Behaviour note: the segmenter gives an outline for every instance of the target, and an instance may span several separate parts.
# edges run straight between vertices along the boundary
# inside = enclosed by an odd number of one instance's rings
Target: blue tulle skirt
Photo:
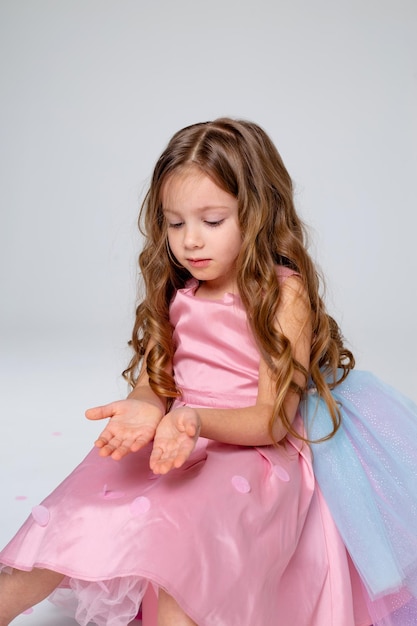
[[[375,624],[379,626],[409,626],[417,624],[417,406],[410,400],[368,372],[352,371],[344,382],[335,388],[333,394],[341,409],[342,423],[336,435],[327,441],[312,444],[315,475],[348,551],[361,577],[368,596],[369,610]],[[312,387],[302,403],[302,411],[309,439],[317,440],[327,435],[332,429],[331,419],[325,403]]]

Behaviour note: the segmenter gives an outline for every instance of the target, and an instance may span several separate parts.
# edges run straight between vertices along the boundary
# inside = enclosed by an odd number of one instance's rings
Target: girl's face
[[[162,206],[167,225],[169,247],[177,261],[189,271],[191,275],[200,281],[199,296],[220,298],[227,292],[236,292],[236,260],[241,247],[242,239],[238,217],[238,202],[236,198],[220,188],[207,176],[195,169],[174,175],[167,180],[162,191]]]

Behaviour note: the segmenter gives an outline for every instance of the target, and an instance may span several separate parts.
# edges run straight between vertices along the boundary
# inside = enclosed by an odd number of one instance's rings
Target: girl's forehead
[[[179,169],[168,175],[162,185],[161,194],[167,194],[171,193],[173,189],[177,189],[186,186],[190,183],[197,183],[206,176],[200,169],[195,166],[188,166],[188,167]]]
[[[196,207],[202,206],[223,204],[224,200],[233,197],[222,189],[206,174],[196,167],[192,167],[181,171],[172,173],[164,182],[161,189],[161,199],[162,205],[165,210],[174,209],[177,205],[184,206],[188,205]]]

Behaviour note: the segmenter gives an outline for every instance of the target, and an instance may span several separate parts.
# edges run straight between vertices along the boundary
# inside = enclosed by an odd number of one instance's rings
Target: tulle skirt
[[[374,624],[380,626],[409,626],[417,624],[417,408],[415,404],[368,372],[352,371],[344,382],[332,392],[341,409],[342,423],[336,435],[328,441],[312,445],[314,472],[345,545],[362,580],[368,596],[368,606]],[[319,439],[330,431],[330,418],[325,404],[313,388],[301,405],[308,434],[311,439]]]

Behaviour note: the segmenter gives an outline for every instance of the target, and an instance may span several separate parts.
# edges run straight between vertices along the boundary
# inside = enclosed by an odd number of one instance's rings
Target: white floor
[[[65,616],[60,610],[47,601],[44,601],[32,609],[30,613],[20,615],[12,622],[13,626],[78,626],[77,622],[69,617]],[[134,620],[131,624],[131,626],[141,626],[141,621]]]
[[[20,626],[73,626],[77,624],[74,620],[63,615],[60,610],[52,606],[49,602],[45,601],[33,608],[30,613],[21,615],[13,621],[13,625]]]
[[[47,601],[44,601],[32,609],[30,613],[20,615],[12,622],[13,626],[78,626],[77,622],[69,617],[65,616],[60,610]],[[134,620],[131,624],[131,626],[141,626],[141,621]]]

